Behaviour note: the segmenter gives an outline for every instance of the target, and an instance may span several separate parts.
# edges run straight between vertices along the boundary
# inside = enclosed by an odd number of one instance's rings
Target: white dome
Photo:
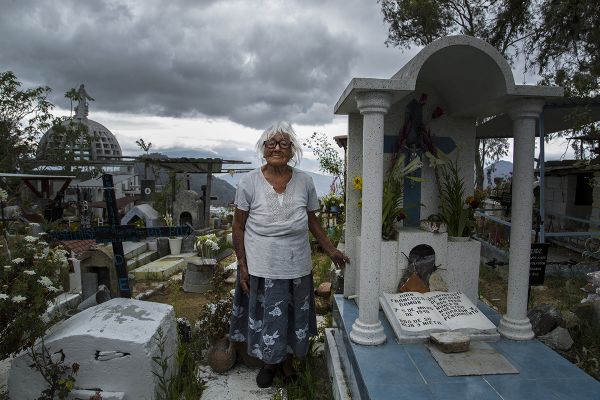
[[[111,160],[122,156],[121,148],[116,138],[106,127],[99,123],[90,119],[85,118],[75,118],[62,122],[63,127],[73,122],[85,125],[88,129],[88,135],[90,140],[83,140],[78,144],[74,146],[75,158],[81,160],[90,160],[94,161],[101,160]],[[40,140],[36,156],[37,160],[48,160],[51,156],[53,148],[62,148],[61,142],[64,142],[64,134],[54,132],[53,128],[50,128],[43,136]]]

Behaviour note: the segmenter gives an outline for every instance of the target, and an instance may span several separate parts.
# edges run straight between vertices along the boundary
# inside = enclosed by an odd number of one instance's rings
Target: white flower
[[[48,243],[44,241],[41,241],[37,243],[41,246],[48,246]]]
[[[57,288],[53,286],[49,286],[47,289],[51,292],[58,292],[62,289],[61,288]]]
[[[13,267],[10,265],[5,265],[4,268],[5,270],[9,270]]]
[[[22,258],[16,258],[11,261],[15,264],[19,264],[24,262],[25,260]]]
[[[2,189],[0,189],[0,202],[6,202],[8,199],[8,194],[6,190]]]
[[[50,278],[46,277],[47,276],[42,276],[37,282],[44,286],[48,288],[52,286],[53,283]]]
[[[39,238],[29,235],[24,237],[24,240],[29,243],[35,243],[38,239]]]
[[[31,270],[24,270],[23,273],[31,276],[35,275],[35,271]]]
[[[15,303],[19,303],[25,301],[27,298],[24,296],[19,295],[12,297],[12,301]]]
[[[6,300],[10,297],[7,294],[1,293],[0,294],[0,300]]]

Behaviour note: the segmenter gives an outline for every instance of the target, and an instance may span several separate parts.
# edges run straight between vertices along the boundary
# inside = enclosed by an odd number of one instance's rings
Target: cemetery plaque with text
[[[529,285],[543,285],[545,276],[546,263],[547,263],[548,248],[549,244],[545,243],[532,243],[531,248],[530,258],[530,262]]]

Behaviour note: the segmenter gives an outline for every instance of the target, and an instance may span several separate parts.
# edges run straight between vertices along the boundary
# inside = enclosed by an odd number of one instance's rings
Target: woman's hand
[[[250,291],[249,284],[249,275],[247,266],[243,264],[239,264],[240,274],[240,284],[243,291],[246,295],[249,295]]]
[[[329,254],[328,254],[332,261],[338,269],[343,269],[345,268],[345,264],[350,262],[350,260],[348,256],[338,249],[334,247],[334,250]]]

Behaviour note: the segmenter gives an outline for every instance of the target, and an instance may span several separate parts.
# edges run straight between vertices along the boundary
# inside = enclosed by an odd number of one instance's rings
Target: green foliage
[[[215,295],[212,301],[214,302],[202,306],[197,323],[197,329],[203,333],[202,338],[198,338],[201,348],[206,349],[215,341],[228,335],[232,309],[232,302],[230,298],[220,299]]]
[[[42,393],[38,400],[53,400],[58,399],[62,400],[67,399],[69,394],[74,387],[76,379],[75,376],[79,369],[79,364],[75,363],[68,365],[64,363],[65,355],[61,350],[54,354],[55,362],[42,339],[40,347],[28,349],[28,353],[33,361],[33,365],[40,373],[49,386]]]
[[[388,25],[388,37],[385,44],[394,46],[408,48],[414,45],[423,46],[440,37],[452,34],[461,34],[479,37],[496,47],[500,53],[510,58],[511,54],[517,54],[521,50],[517,45],[526,39],[526,35],[533,27],[532,1],[503,1],[469,0],[465,1],[447,0],[434,1],[430,0],[379,0],[385,21]]]
[[[333,175],[339,179],[342,192],[344,191],[344,175],[345,167],[344,162],[338,151],[324,133],[320,133],[314,132],[305,144],[313,153],[318,159],[321,171]]]
[[[457,162],[448,159],[445,164],[439,167],[440,175],[439,181],[440,185],[440,215],[442,219],[447,225],[448,235],[460,237],[465,236],[470,236],[473,226],[472,215],[473,213],[471,209],[465,206],[465,192],[464,183],[459,173]]]
[[[395,223],[406,216],[403,206],[403,197],[404,179],[407,178],[421,183],[423,179],[418,177],[409,175],[423,166],[421,162],[417,157],[405,165],[405,155],[400,155],[395,161],[389,172],[383,185],[382,222],[382,237],[387,240],[394,239],[396,232]]]
[[[0,144],[0,172],[15,172],[23,170],[23,162],[34,156],[40,134],[52,125],[52,116],[50,112],[54,106],[46,99],[52,89],[46,86],[22,90],[21,84],[12,71],[0,72]]]
[[[196,364],[194,360],[193,354],[190,350],[190,344],[184,343],[181,336],[179,338],[179,343],[176,354],[169,355],[165,354],[165,348],[166,338],[161,328],[159,328],[154,338],[156,341],[159,352],[159,356],[152,357],[152,360],[159,370],[153,372],[157,379],[157,387],[156,400],[196,400],[200,398],[204,387],[203,382],[197,377],[196,370]],[[167,376],[170,362],[169,359],[175,355],[175,364],[171,375]]]
[[[67,252],[60,248],[49,249],[48,244],[32,236],[17,236],[9,242],[10,252],[4,248],[0,248],[0,358],[5,358],[33,345],[44,333],[49,326],[51,321],[43,316],[48,306],[48,301],[52,300],[61,290],[60,283],[68,272]]]

